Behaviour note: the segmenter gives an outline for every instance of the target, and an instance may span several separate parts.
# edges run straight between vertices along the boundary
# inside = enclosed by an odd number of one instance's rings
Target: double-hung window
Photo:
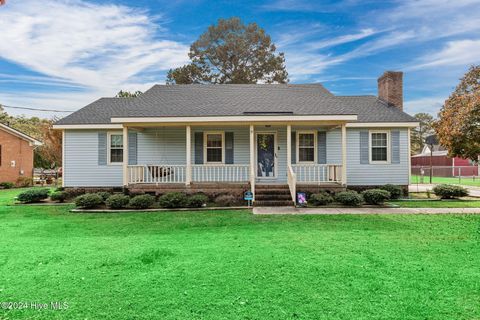
[[[121,134],[114,134],[112,133],[108,135],[108,147],[109,153],[108,151],[109,163],[112,164],[119,164],[123,163],[123,135]]]
[[[204,138],[205,143],[204,144],[205,163],[224,163],[224,132],[206,132]]]
[[[298,132],[297,138],[298,142],[298,163],[315,163],[316,147],[316,137],[315,132]]]
[[[370,161],[373,163],[387,163],[389,160],[389,131],[370,131]]]

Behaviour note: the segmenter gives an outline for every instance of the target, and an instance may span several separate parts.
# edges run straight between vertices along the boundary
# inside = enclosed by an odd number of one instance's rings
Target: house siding
[[[65,130],[65,152],[64,179],[66,187],[117,187],[122,185],[122,165],[98,165],[98,130]],[[386,128],[392,131],[399,131],[400,137],[400,164],[360,164],[360,132],[369,130],[352,128],[347,130],[347,185],[380,185],[388,183],[403,185],[408,184],[408,130],[403,128]],[[185,127],[159,127],[146,129],[137,132],[137,164],[175,164],[186,165],[186,132]],[[233,132],[234,148],[233,152],[234,164],[248,164],[250,155],[249,138],[249,127],[245,126],[225,127],[200,127],[192,126],[192,133],[191,157],[195,160],[195,141],[194,137],[196,132],[215,131]],[[287,162],[287,131],[286,126],[255,126],[255,132],[275,132],[277,136],[277,170],[275,179],[258,179],[259,182],[287,182],[286,168]],[[331,129],[319,127],[298,127],[292,126],[292,133],[301,130],[326,130],[327,151],[327,164],[342,164],[342,140],[340,128]]]
[[[63,167],[64,172],[63,177],[65,187],[120,187],[123,185],[122,172],[122,165],[99,165],[98,158],[98,146],[99,142],[98,135],[99,131],[93,130],[65,130],[64,162]]]
[[[347,129],[347,185],[355,185],[362,186],[391,184],[404,185],[408,185],[409,170],[408,139],[408,129],[402,128],[373,128],[370,130],[382,130],[399,131],[400,151],[400,162],[395,164],[361,164],[360,157],[360,131],[369,131],[369,129]]]

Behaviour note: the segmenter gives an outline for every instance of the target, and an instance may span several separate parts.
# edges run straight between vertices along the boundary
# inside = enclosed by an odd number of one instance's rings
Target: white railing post
[[[186,129],[186,170],[185,183],[186,185],[190,185],[192,177],[191,153],[191,126],[187,124]]]
[[[123,185],[124,187],[128,186],[129,181],[128,180],[128,127],[124,126],[123,127]]]
[[[250,179],[251,191],[253,194],[253,199],[255,199],[255,153],[254,155],[255,149],[255,143],[254,126],[250,125],[249,129],[250,143]]]
[[[344,186],[347,184],[347,135],[346,124],[343,124],[342,127],[342,166],[341,181]]]

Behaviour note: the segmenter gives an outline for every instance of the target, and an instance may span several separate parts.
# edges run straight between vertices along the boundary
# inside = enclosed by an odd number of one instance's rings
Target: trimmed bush
[[[101,196],[97,194],[91,193],[89,194],[84,194],[79,196],[75,198],[75,205],[78,207],[87,209],[94,208],[95,208],[103,204],[104,202]]]
[[[433,192],[438,196],[443,199],[453,199],[461,197],[468,196],[469,195],[468,190],[460,186],[444,184],[440,184],[442,185],[438,185],[433,188]]]
[[[154,204],[155,200],[155,197],[151,195],[145,194],[143,195],[137,195],[130,199],[128,206],[135,209],[146,209],[150,207]]]
[[[30,189],[23,192],[18,195],[17,200],[24,203],[31,203],[40,202],[40,201],[48,198],[49,194],[49,189],[44,189],[46,188],[40,189],[41,188],[35,189],[37,188],[33,189]]]
[[[163,195],[159,198],[159,203],[161,207],[166,208],[178,208],[185,207],[187,203],[187,198],[185,194],[180,192],[171,192]]]
[[[388,201],[391,197],[391,193],[387,191],[382,189],[369,189],[371,190],[367,190],[362,193],[364,200],[367,204],[376,205],[383,204],[387,199]]]
[[[340,192],[335,195],[335,200],[340,203],[347,206],[359,206],[363,201],[363,200],[362,196],[355,191],[342,191],[344,192]]]
[[[63,203],[67,197],[67,194],[65,192],[61,191],[56,191],[50,194],[50,200],[58,202]]]
[[[109,208],[114,209],[120,209],[124,208],[128,205],[130,200],[129,196],[121,194],[115,194],[110,196],[109,196],[105,203]]]
[[[187,202],[187,206],[191,208],[198,208],[202,207],[208,202],[208,198],[206,195],[202,194],[196,194],[189,197],[188,196]]]
[[[5,189],[10,189],[14,187],[15,185],[14,183],[10,182],[1,182],[0,185],[0,187],[3,187]]]
[[[225,195],[219,195],[219,196],[215,198],[214,202],[219,206],[226,207],[235,205],[238,201],[238,200],[235,196],[227,194],[223,194]]]
[[[322,193],[313,194],[310,196],[308,202],[313,205],[316,206],[320,206],[329,204],[333,202],[334,200],[332,196],[326,192],[320,192]]]
[[[385,190],[389,192],[390,194],[390,199],[398,199],[402,197],[403,193],[403,191],[401,187],[397,185],[387,184],[385,185],[380,187],[379,189]]]
[[[108,192],[104,191],[101,191],[96,193],[97,194],[104,200],[102,201],[106,201],[111,195],[112,197],[112,194]]]
[[[19,177],[16,181],[17,188],[18,187],[28,187],[33,186],[33,178],[27,177]]]

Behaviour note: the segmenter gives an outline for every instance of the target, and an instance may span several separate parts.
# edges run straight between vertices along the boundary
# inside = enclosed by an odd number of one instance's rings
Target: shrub
[[[358,206],[362,203],[363,199],[362,196],[355,191],[344,191],[336,194],[335,199],[338,202],[344,205],[351,206]]]
[[[72,199],[84,194],[85,194],[85,191],[83,189],[73,188],[67,188],[69,189],[65,189],[64,191],[66,195],[67,199]]]
[[[202,194],[196,194],[189,197],[188,196],[187,202],[187,206],[191,208],[198,208],[203,206],[208,202],[208,198],[206,195]]]
[[[105,202],[108,207],[112,209],[121,209],[128,205],[130,200],[129,196],[121,194],[115,194],[110,196],[109,196],[107,200]]]
[[[379,189],[385,190],[389,192],[390,194],[390,199],[398,199],[402,197],[403,193],[403,189],[399,186],[397,185],[387,184],[385,185],[380,187]]]
[[[63,191],[56,191],[50,194],[50,198],[52,201],[56,201],[61,203],[64,202],[67,197],[67,194]]]
[[[388,191],[381,189],[369,189],[371,190],[367,190],[362,193],[364,200],[367,204],[375,205],[382,204],[387,200],[391,199],[391,195]]]
[[[130,199],[129,203],[129,207],[136,209],[146,209],[150,207],[154,204],[155,200],[155,197],[151,195],[145,194],[143,195],[137,195]]]
[[[40,188],[36,189],[30,189],[23,192],[18,195],[17,200],[24,203],[29,203],[40,202],[40,201],[48,198],[49,193],[49,189]]]
[[[101,196],[97,194],[91,193],[87,194],[81,195],[75,198],[75,206],[83,208],[88,209],[97,207],[103,204],[104,202]]]
[[[104,200],[102,201],[106,201],[111,195],[112,197],[112,194],[108,192],[104,191],[99,192],[95,193],[97,194]]]
[[[2,182],[1,184],[0,182],[0,187],[3,187],[5,189],[10,189],[14,187],[15,185],[14,183],[10,182]]]
[[[319,206],[326,205],[333,202],[334,200],[332,196],[326,192],[320,192],[322,193],[312,194],[309,198],[309,203],[313,204],[311,205]]]
[[[226,207],[229,206],[235,205],[238,201],[238,200],[235,196],[228,194],[223,194],[225,195],[220,195],[217,197],[216,197],[214,201],[217,205]]]
[[[468,190],[460,186],[444,184],[434,186],[433,191],[435,194],[443,199],[452,199],[460,197],[468,196]]]
[[[180,192],[171,192],[163,195],[159,198],[159,203],[161,207],[166,208],[176,208],[185,207],[187,203],[187,198],[185,194]]]
[[[27,177],[19,177],[16,182],[16,185],[19,187],[29,187],[33,185],[33,178]]]

